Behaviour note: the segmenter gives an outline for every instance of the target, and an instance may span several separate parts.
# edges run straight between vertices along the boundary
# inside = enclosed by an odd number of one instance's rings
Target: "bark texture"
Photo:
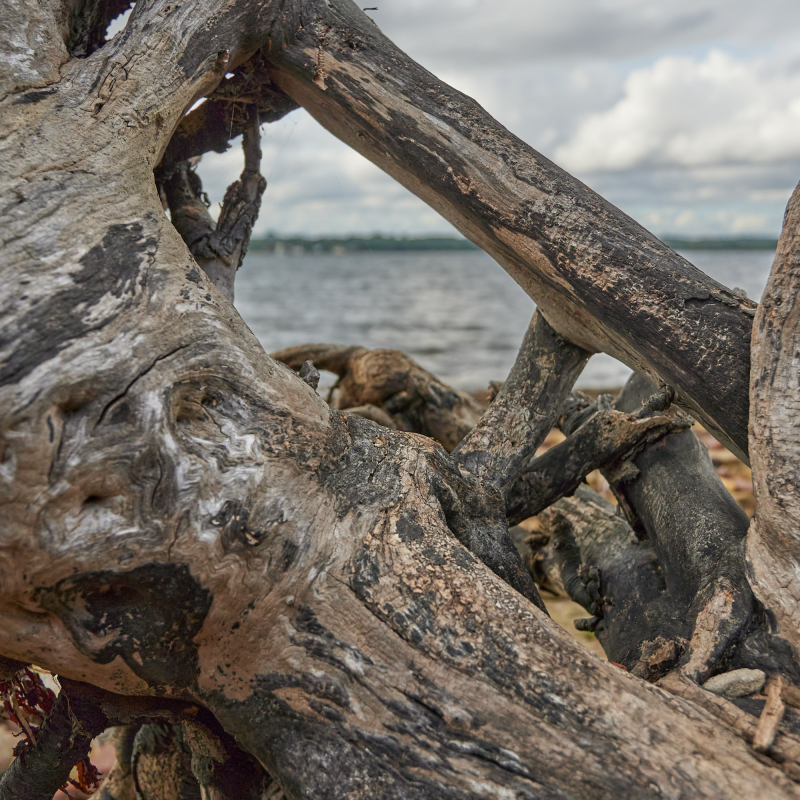
[[[752,410],[751,416],[750,445],[754,455],[753,484],[756,512],[748,537],[747,549],[753,589],[761,601],[774,613],[779,631],[796,649],[800,649],[800,498],[800,343],[800,186],[789,202],[775,260],[756,320],[753,335],[753,365],[750,387]]]
[[[334,407],[356,413],[392,428],[419,433],[434,439],[450,452],[473,428],[486,410],[470,394],[456,390],[444,384],[403,353],[393,350],[369,350],[365,348],[322,344],[300,346],[272,353],[273,358],[297,370],[308,360],[318,368],[335,373],[339,378],[328,399]]]
[[[533,299],[552,327],[571,341],[589,351],[604,351],[676,389],[681,400],[723,441],[747,459],[749,348],[755,304],[710,279],[617,209],[508,132],[472,100],[444,84],[400,52],[350,0],[308,0],[301,26],[284,25],[281,32],[288,45],[269,55],[275,66],[271,78],[323,125],[435,208],[466,236],[495,258]]]
[[[171,214],[171,221],[189,248],[192,255],[214,285],[229,301],[233,303],[235,275],[246,253],[252,228],[258,216],[261,198],[267,184],[260,172],[261,159],[259,123],[255,108],[246,112],[249,123],[243,133],[244,167],[241,177],[227,188],[216,223],[208,212],[199,177],[193,170],[189,161],[185,161],[176,166],[171,177],[163,186]]]
[[[484,486],[493,488],[502,495],[504,502],[527,462],[544,440],[556,420],[564,400],[588,361],[589,353],[565,340],[552,329],[541,313],[536,312],[525,335],[517,358],[508,377],[488,410],[464,439],[455,448],[454,455],[461,467],[477,477]]]
[[[558,587],[593,615],[584,625],[595,631],[609,658],[647,679],[657,679],[676,667],[700,684],[713,674],[739,668],[762,669],[768,674],[781,673],[797,683],[800,679],[796,658],[788,640],[775,635],[771,621],[754,597],[747,580],[744,544],[749,520],[718,479],[706,450],[689,429],[665,434],[627,453],[627,460],[613,461],[601,467],[621,503],[617,511],[585,488],[573,499],[561,500],[541,515],[546,537],[534,539],[533,572],[544,577],[544,585]],[[616,402],[617,410],[642,414],[658,398],[657,387],[641,375],[634,375]],[[564,416],[572,424],[581,417],[572,411]],[[624,509],[630,524],[624,524],[616,512]],[[590,425],[599,412],[586,419],[581,428]]]

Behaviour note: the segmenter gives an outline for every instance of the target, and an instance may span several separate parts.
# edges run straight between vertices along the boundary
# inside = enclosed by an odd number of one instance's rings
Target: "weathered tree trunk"
[[[800,545],[800,335],[800,186],[789,202],[774,264],[756,319],[753,335],[753,368],[750,382],[751,412],[751,447],[754,454],[753,487],[756,504],[756,514],[749,533],[747,546],[754,592],[775,615],[779,631],[796,649],[800,647],[800,580],[798,556]]]
[[[539,383],[516,379],[459,458],[418,433],[394,431],[330,407],[294,372],[268,358],[232,306],[201,269],[163,211],[153,174],[187,108],[258,51],[275,65],[270,74],[292,97],[418,192],[500,260],[535,298],[551,326],[571,340],[559,357],[573,365],[549,384],[563,394],[586,350],[605,349],[667,381],[708,422],[745,449],[750,303],[727,293],[621,214],[508,134],[470,101],[440,83],[394,48],[349,0],[199,0],[186,4],[139,0],[125,29],[106,45],[96,26],[82,37],[100,47],[84,58],[69,58],[77,17],[55,0],[35,8],[13,1],[0,8],[0,27],[17,59],[15,73],[0,73],[0,218],[3,241],[0,307],[0,654],[124,696],[167,698],[200,707],[275,778],[289,798],[442,798],[797,797],[795,740],[783,731],[771,755],[756,754],[747,741],[749,730],[588,655],[536,606],[536,591],[509,550],[503,496],[543,430],[525,404],[544,397]],[[517,364],[528,378],[537,357],[524,349]],[[520,440],[507,441],[498,419],[512,420]]]
[[[589,351],[603,351],[673,387],[684,403],[725,443],[746,459],[747,445],[749,346],[755,304],[710,279],[617,209],[508,132],[472,100],[442,83],[403,54],[349,1],[317,0],[305,3],[301,27],[283,26],[284,47],[274,55],[273,79],[323,125],[431,205],[470,239],[495,258],[535,301],[554,329]]]

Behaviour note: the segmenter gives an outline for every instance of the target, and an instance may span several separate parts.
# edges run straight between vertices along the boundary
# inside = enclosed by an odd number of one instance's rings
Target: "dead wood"
[[[484,486],[493,488],[505,499],[526,463],[544,440],[560,412],[564,400],[588,361],[590,353],[568,342],[551,328],[542,314],[537,312],[532,319],[508,378],[486,412],[472,429],[455,447],[453,454],[459,466],[476,476]]]
[[[658,685],[675,696],[684,698],[721,720],[747,742],[754,745],[759,727],[759,719],[741,708],[737,704],[706,691],[689,679],[677,672],[672,672],[659,680]],[[776,732],[771,747],[772,760],[791,778],[796,781],[800,780],[800,737],[784,731]]]
[[[676,666],[699,683],[715,672],[742,667],[779,671],[795,682],[800,678],[796,659],[787,643],[776,638],[762,608],[754,601],[745,573],[744,540],[749,520],[719,481],[706,451],[691,431],[673,432],[631,452],[630,460],[601,468],[638,529],[622,524],[614,509],[584,488],[573,500],[563,499],[541,515],[546,536],[533,540],[539,554],[532,555],[534,572],[546,575],[545,585],[560,586],[593,616],[585,624],[595,631],[609,658],[648,679],[657,679]],[[617,408],[646,420],[657,388],[643,376],[633,376],[616,403]],[[592,407],[566,415],[573,426],[593,411]],[[594,412],[585,424],[602,412]]]
[[[779,674],[770,679],[766,689],[767,700],[759,719],[753,738],[753,747],[757,752],[766,753],[771,749],[775,742],[780,724],[786,710],[781,696],[783,680]]]
[[[230,78],[226,76],[198,107],[190,111],[179,123],[155,172],[157,183],[162,184],[170,179],[180,164],[197,158],[210,151],[223,152],[228,149],[230,140],[243,135],[255,119],[256,125],[275,122],[298,107],[297,103],[283,93],[271,80],[267,63],[263,53],[259,50],[243,64],[233,69]]]
[[[97,800],[136,800],[135,777],[133,773],[132,758],[133,746],[138,727],[133,725],[118,726],[112,733],[116,757],[116,761],[109,773],[105,776],[97,795]]]
[[[507,516],[510,524],[517,524],[527,518],[538,514],[562,497],[572,495],[590,472],[599,469],[615,472],[637,452],[667,435],[687,428],[691,423],[687,421],[685,415],[672,413],[652,415],[644,417],[632,415],[609,408],[602,408],[593,412],[584,423],[568,436],[565,440],[529,462],[514,485],[506,503]]]
[[[66,680],[49,715],[35,735],[35,743],[25,746],[0,779],[0,800],[51,800],[58,790],[68,782],[71,770],[88,756],[92,739],[108,727],[108,720],[90,697]]]
[[[675,388],[679,398],[722,441],[747,458],[749,341],[756,305],[710,279],[614,207],[504,129],[475,102],[435,78],[387,40],[372,20],[348,0],[309,0],[303,4],[303,26],[282,26],[286,46],[270,53],[272,79],[328,129],[418,195],[499,262],[530,295],[554,329],[585,350],[605,352]]]
[[[756,319],[753,335],[753,365],[750,386],[752,408],[750,444],[754,455],[753,484],[756,512],[747,540],[747,555],[751,570],[751,583],[756,596],[773,612],[779,632],[796,650],[800,650],[800,573],[798,569],[798,547],[800,543],[800,428],[797,424],[800,398],[800,373],[797,360],[800,345],[800,186],[789,201],[775,259]]]
[[[244,167],[240,179],[231,184],[226,191],[217,222],[213,221],[207,209],[200,180],[187,160],[176,166],[172,176],[163,186],[171,214],[171,221],[186,243],[195,260],[208,276],[213,284],[229,301],[233,302],[235,275],[247,251],[252,228],[257,218],[262,195],[267,184],[260,172],[261,153],[259,144],[260,132],[255,110],[251,108],[246,113],[248,123],[243,132]]]
[[[373,406],[388,414],[396,430],[417,432],[434,439],[450,452],[481,418],[485,410],[470,394],[453,389],[440,381],[405,354],[395,350],[371,350],[361,347],[316,344],[299,346],[270,354],[273,358],[297,370],[309,359],[317,368],[335,373],[339,378],[329,399],[334,407],[344,410],[358,409],[364,406]]]

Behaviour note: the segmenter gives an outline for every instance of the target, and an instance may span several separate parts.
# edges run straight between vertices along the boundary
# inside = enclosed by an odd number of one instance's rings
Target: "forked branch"
[[[453,454],[460,466],[476,476],[485,485],[491,487],[505,498],[525,465],[545,438],[559,414],[564,400],[585,366],[591,354],[567,341],[552,329],[542,314],[536,311],[524,337],[516,360],[505,383],[487,411],[469,433],[456,447]]]

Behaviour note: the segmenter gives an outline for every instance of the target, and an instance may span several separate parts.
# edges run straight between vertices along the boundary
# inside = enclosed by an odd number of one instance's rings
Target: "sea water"
[[[486,388],[490,381],[506,379],[535,306],[519,286],[485,252],[468,252],[382,253],[351,253],[340,255],[275,255],[257,252],[248,254],[238,274],[235,288],[236,306],[267,352],[305,343],[332,343],[403,350],[444,382],[469,392]],[[727,287],[743,289],[752,300],[760,299],[775,254],[769,251],[696,251],[681,252],[690,262]],[[621,386],[631,372],[625,365],[602,353],[591,358],[577,385],[581,387],[608,388]]]

